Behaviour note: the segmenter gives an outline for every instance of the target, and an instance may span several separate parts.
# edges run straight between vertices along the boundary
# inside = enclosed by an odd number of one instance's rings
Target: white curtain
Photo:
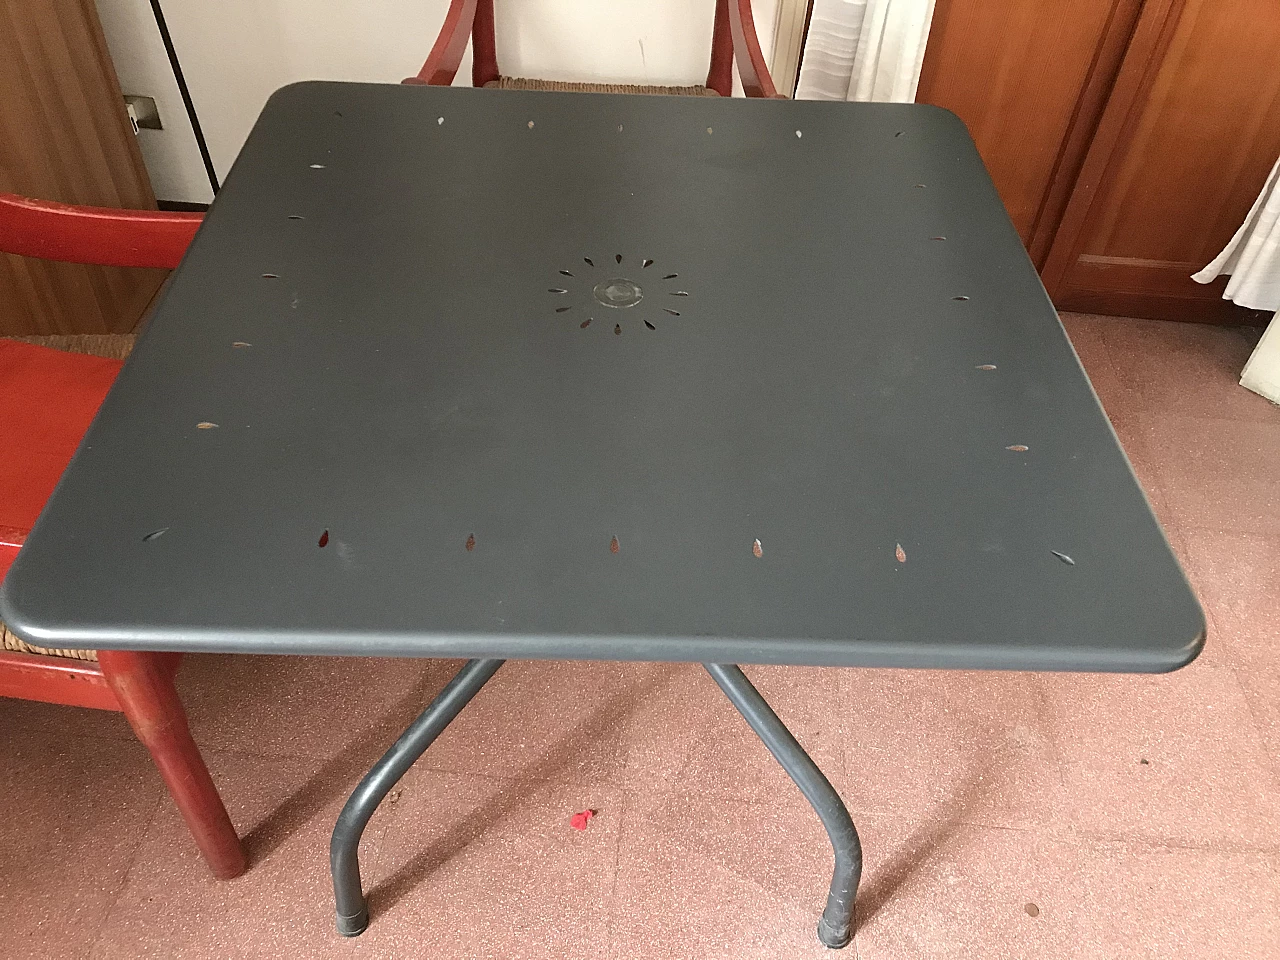
[[[1206,284],[1222,274],[1231,274],[1223,297],[1251,309],[1280,310],[1280,160],[1272,170],[1263,190],[1242,225],[1222,252],[1207,266],[1192,278]]]
[[[1272,170],[1261,193],[1242,225],[1222,252],[1207,267],[1192,276],[1197,281],[1206,284],[1222,274],[1231,274],[1223,297],[1251,309],[1280,311],[1280,160]],[[1272,320],[1242,374],[1242,385],[1280,404],[1280,315]]]
[[[914,101],[935,0],[814,0],[795,99],[908,102]]]

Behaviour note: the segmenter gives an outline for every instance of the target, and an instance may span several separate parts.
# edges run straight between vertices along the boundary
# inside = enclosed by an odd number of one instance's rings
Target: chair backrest
[[[203,218],[201,213],[141,211],[74,205],[31,199],[8,193],[0,193],[0,252],[56,261],[126,267],[176,268]]]
[[[406,79],[405,83],[448,85],[452,84],[469,38],[473,41],[472,84],[478,87],[499,78],[495,42],[493,0],[451,0],[442,29],[424,65],[416,76]],[[732,68],[735,58],[746,96],[776,98],[777,94],[762,53],[754,25],[750,0],[716,0],[712,49],[706,86],[725,96],[732,95]]]

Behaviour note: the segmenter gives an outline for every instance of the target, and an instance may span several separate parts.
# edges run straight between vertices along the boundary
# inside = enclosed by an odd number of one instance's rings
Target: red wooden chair
[[[140,740],[148,749],[212,872],[223,880],[239,875],[245,868],[245,854],[191,734],[173,682],[180,654],[43,649],[26,644],[0,625],[0,696],[123,712]],[[60,351],[29,343],[0,339],[0,579],[5,574],[121,367],[121,360]],[[199,214],[145,212],[84,207],[30,200],[0,192],[0,252],[63,261],[121,266],[176,267],[200,222]]]
[[[671,87],[573,83],[505,77],[500,74],[496,58],[493,0],[452,0],[440,33],[424,65],[417,75],[402,82],[412,84],[451,85],[470,37],[473,41],[472,81],[474,86],[514,89],[568,90],[591,92],[667,93],[689,95],[732,96],[732,66],[735,58],[745,94],[749,97],[779,98],[765,62],[754,27],[750,0],[717,0],[709,72],[704,86]]]

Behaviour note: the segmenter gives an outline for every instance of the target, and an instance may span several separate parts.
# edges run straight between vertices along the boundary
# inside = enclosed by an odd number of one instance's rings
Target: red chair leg
[[[99,651],[99,664],[135,733],[150,752],[176,804],[214,875],[220,879],[230,879],[242,873],[246,865],[244,852],[228,815],[190,732],[186,717],[172,680],[172,671],[165,654],[113,651]]]

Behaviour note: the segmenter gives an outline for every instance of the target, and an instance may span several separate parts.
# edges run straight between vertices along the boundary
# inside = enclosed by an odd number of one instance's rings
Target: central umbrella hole
[[[622,278],[613,278],[602,281],[595,286],[593,293],[598,302],[606,306],[617,308],[624,308],[633,306],[640,302],[643,297],[642,291],[638,284],[628,279]]]

